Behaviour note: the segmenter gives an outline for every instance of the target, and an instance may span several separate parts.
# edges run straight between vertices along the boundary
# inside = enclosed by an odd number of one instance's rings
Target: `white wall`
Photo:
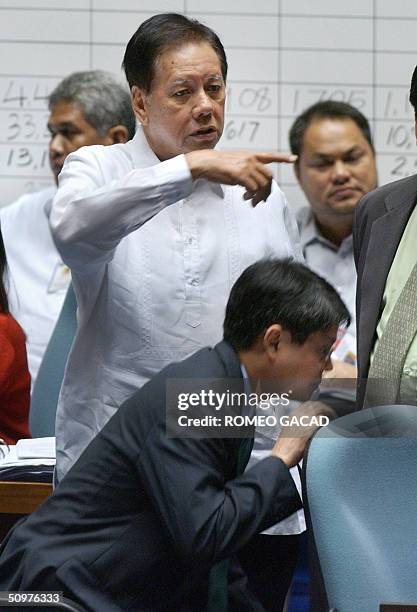
[[[48,137],[45,127],[47,115],[45,98],[58,81],[72,71],[100,68],[109,70],[124,80],[120,67],[126,42],[142,21],[158,11],[177,11],[197,18],[216,30],[225,45],[230,65],[226,124],[222,144],[223,148],[288,149],[287,134],[293,118],[307,106],[320,99],[330,98],[347,101],[359,107],[371,119],[378,156],[380,184],[417,172],[413,116],[407,100],[410,78],[417,60],[417,2],[413,0],[349,0],[217,0],[34,0],[0,0],[0,205],[8,204],[24,192],[38,189],[51,181],[46,148]],[[295,207],[305,201],[296,184],[291,166],[276,168],[276,177]]]

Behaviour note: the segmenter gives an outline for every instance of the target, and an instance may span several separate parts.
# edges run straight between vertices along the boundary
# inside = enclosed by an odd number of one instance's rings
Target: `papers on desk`
[[[5,481],[9,481],[14,480],[19,481],[46,482],[51,482],[55,463],[55,437],[46,437],[48,438],[26,439],[19,440],[15,446],[6,447],[2,445],[1,448],[4,451],[0,455],[5,455],[0,461],[0,480]]]
[[[19,440],[16,445],[16,455],[18,460],[27,460],[31,459],[36,460],[43,460],[52,461],[55,463],[56,456],[55,437],[42,437],[44,438],[24,439]]]

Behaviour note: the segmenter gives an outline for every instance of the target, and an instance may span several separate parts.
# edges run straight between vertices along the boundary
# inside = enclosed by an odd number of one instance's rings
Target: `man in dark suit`
[[[138,610],[224,610],[229,586],[229,610],[263,610],[262,606],[242,592],[243,574],[228,560],[255,534],[296,511],[302,505],[289,471],[301,458],[307,442],[317,426],[317,415],[331,415],[331,408],[310,401],[300,406],[294,416],[308,416],[307,423],[286,427],[268,457],[242,473],[250,451],[245,437],[242,441],[236,428],[224,439],[203,428],[198,436],[171,437],[166,430],[168,409],[178,410],[185,397],[172,398],[172,383],[185,390],[190,379],[206,394],[222,378],[226,389],[236,381],[258,392],[272,389],[282,397],[290,379],[294,398],[306,401],[320,381],[323,371],[331,368],[330,354],[340,324],[349,321],[349,313],[332,286],[301,264],[283,260],[264,260],[249,267],[238,279],[229,298],[224,325],[224,340],[212,349],[204,348],[184,361],[167,367],[130,398],[117,412],[87,448],[53,494],[33,515],[12,530],[3,544],[0,557],[0,591],[21,590],[58,590],[93,611]]]
[[[413,267],[417,259],[417,250],[415,246],[417,223],[415,207],[417,199],[417,174],[386,185],[366,195],[357,206],[353,231],[355,260],[358,274],[357,295],[358,367],[358,406],[362,406],[366,397],[366,404],[408,402],[412,400],[411,395],[400,388],[404,381],[415,375],[412,366],[417,349],[414,338],[415,332],[409,318],[398,309],[406,307],[406,294],[402,292],[408,282],[412,282]],[[409,99],[417,118],[417,66],[412,77]],[[367,377],[378,380],[377,387],[381,388],[381,383],[386,382],[385,392],[375,394],[371,384],[367,387]],[[404,338],[399,335],[400,330],[405,332]]]

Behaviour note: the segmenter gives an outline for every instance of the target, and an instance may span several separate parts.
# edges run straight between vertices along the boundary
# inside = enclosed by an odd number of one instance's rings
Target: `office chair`
[[[317,432],[310,445],[305,466],[305,492],[312,531],[326,590],[329,607],[341,612],[377,612],[381,603],[416,604],[417,597],[417,406],[384,406],[356,412],[340,418]]]
[[[72,286],[70,284],[58,319],[44,355],[32,393],[29,417],[29,426],[33,437],[55,436],[55,420],[58,398],[68,356],[77,328],[76,312],[77,308],[76,297]]]

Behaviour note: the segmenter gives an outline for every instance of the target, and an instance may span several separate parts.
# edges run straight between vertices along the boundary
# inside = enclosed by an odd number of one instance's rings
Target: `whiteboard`
[[[380,185],[417,172],[413,114],[408,101],[409,82],[417,59],[417,4],[415,0],[267,0],[117,0],[25,0],[0,0],[0,185],[0,205],[7,205],[25,192],[37,190],[53,182],[48,164],[46,119],[48,115],[45,99],[61,78],[76,70],[107,69],[124,81],[120,66],[127,42],[140,23],[156,12],[175,11],[194,17],[214,28],[225,46],[230,66],[225,128],[221,146],[226,149],[245,148],[256,150],[288,150],[288,130],[295,116],[308,106],[321,99],[343,100],[357,106],[370,120],[376,145]],[[282,165],[275,168],[276,177],[294,207],[302,205],[306,202],[295,180],[292,167]]]

